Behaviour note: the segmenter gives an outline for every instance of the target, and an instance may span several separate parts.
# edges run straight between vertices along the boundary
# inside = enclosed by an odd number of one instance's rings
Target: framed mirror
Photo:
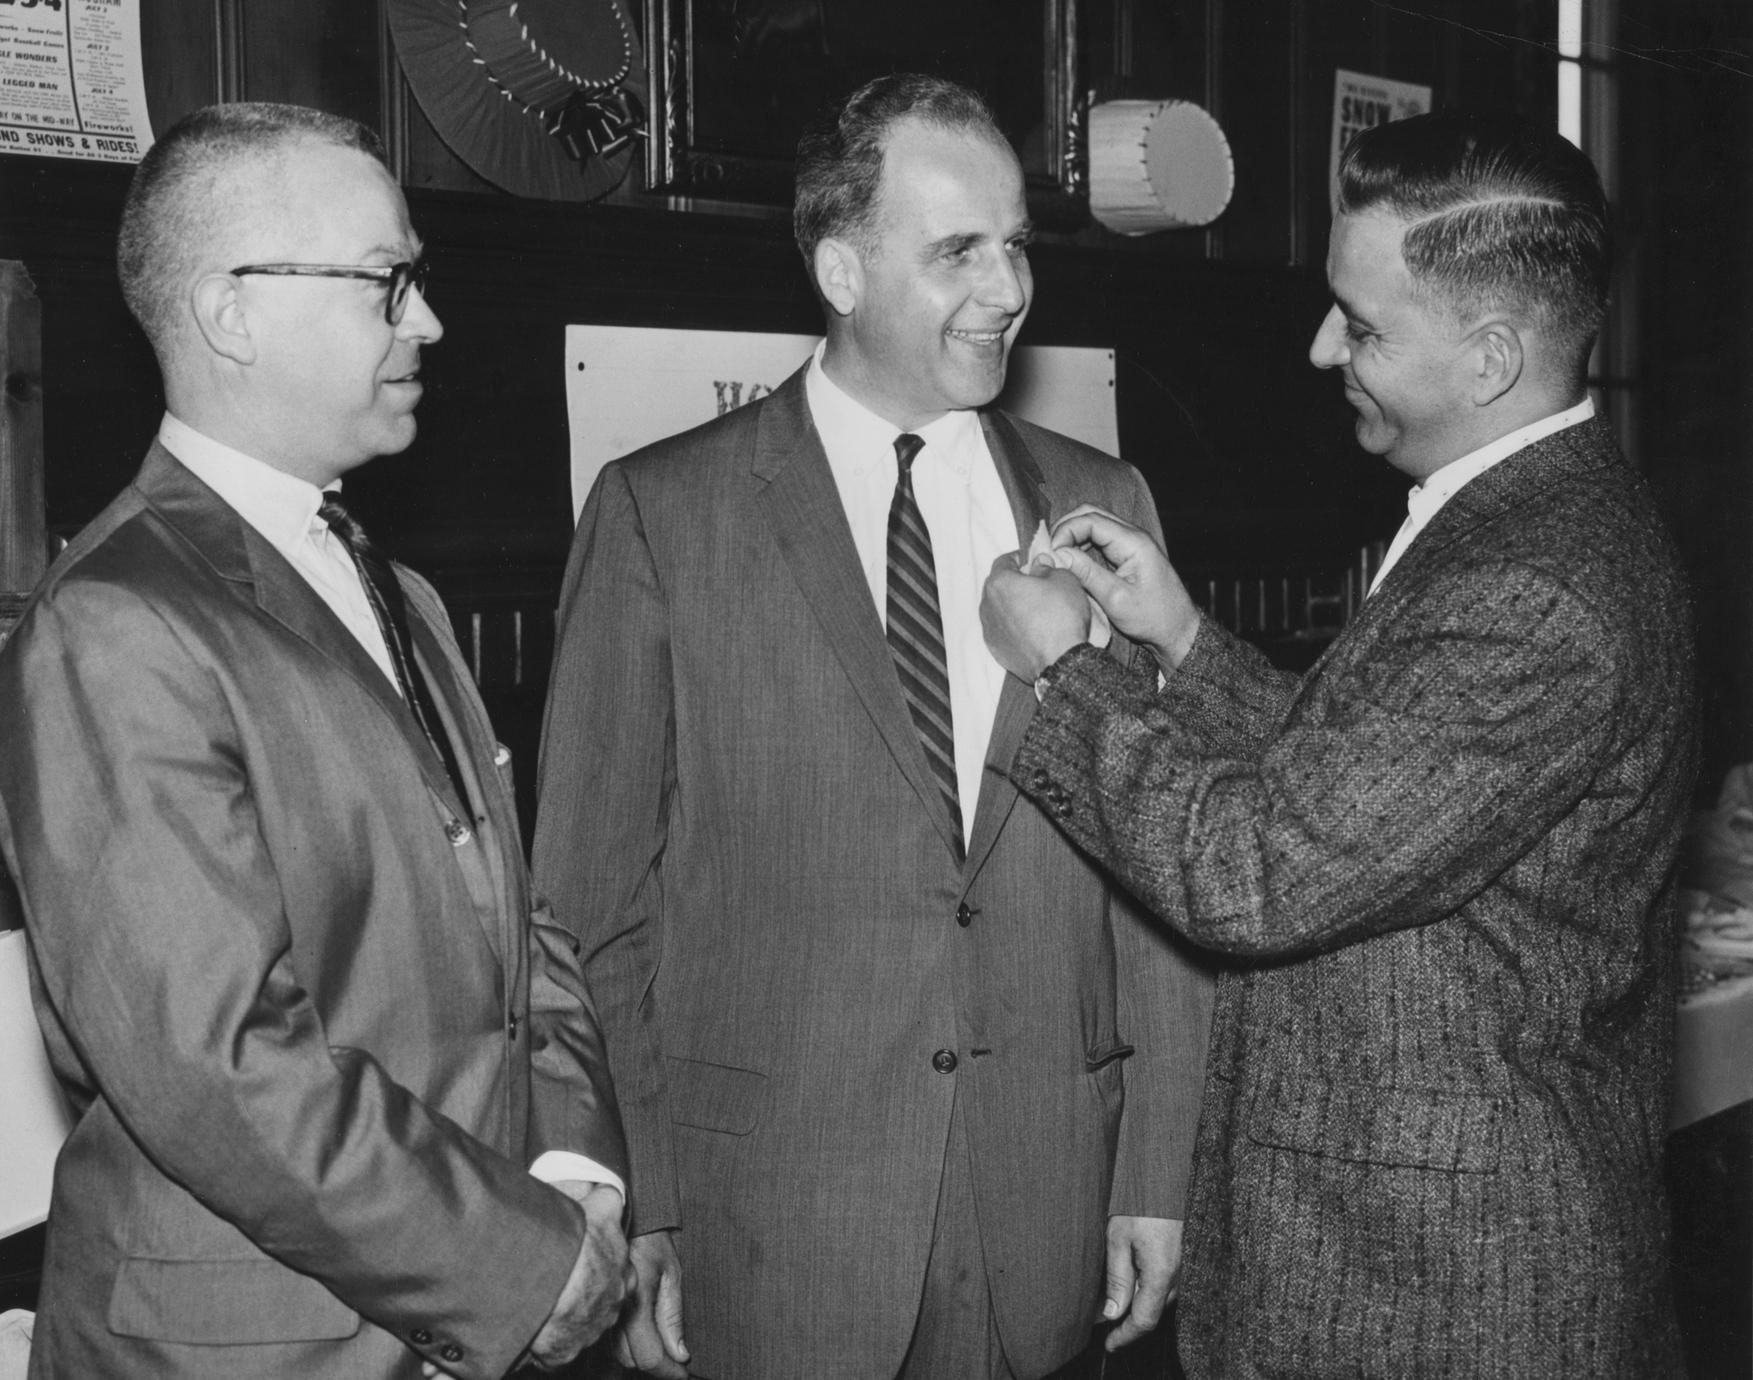
[[[790,205],[792,154],[807,119],[824,105],[872,77],[895,71],[921,70],[956,79],[986,94],[1023,164],[1032,212],[1043,224],[1078,225],[1087,217],[1084,133],[1085,98],[1079,72],[1077,0],[883,0],[643,0],[652,124],[646,159],[646,188],[680,198],[782,208]]]

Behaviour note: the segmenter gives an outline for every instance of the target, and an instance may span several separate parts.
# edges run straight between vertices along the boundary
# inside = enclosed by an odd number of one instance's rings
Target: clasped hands
[[[1200,613],[1160,547],[1149,534],[1092,505],[1082,505],[1060,520],[1051,531],[1051,548],[1026,560],[1020,553],[1007,553],[994,563],[982,596],[981,619],[986,642],[996,660],[1009,672],[1030,683],[1090,634],[1089,599],[1096,601],[1119,632],[1149,650],[1165,671],[1177,667],[1193,643]]]
[[[626,1300],[635,1292],[636,1279],[620,1224],[623,1200],[617,1189],[583,1181],[559,1181],[550,1185],[579,1205],[585,1218],[585,1234],[577,1257],[552,1311],[519,1363],[544,1371],[557,1370],[568,1363],[614,1324]],[[447,1374],[438,1364],[427,1360],[422,1366],[422,1374],[429,1380]]]

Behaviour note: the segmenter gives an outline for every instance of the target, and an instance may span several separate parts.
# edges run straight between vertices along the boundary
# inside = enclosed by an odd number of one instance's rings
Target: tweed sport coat
[[[584,509],[568,570],[543,757],[534,872],[562,915],[578,925],[628,1133],[635,1231],[679,1227],[688,1341],[699,1373],[717,1380],[892,1380],[918,1316],[952,1106],[962,1107],[996,1322],[1014,1369],[1026,1379],[1049,1371],[1084,1346],[1102,1297],[1104,1221],[1110,1213],[1179,1218],[1203,1073],[1211,983],[995,770],[986,772],[965,865],[953,851],[950,818],[914,730],[836,485],[808,413],[801,371],[771,395],[607,467]],[[1089,499],[1154,525],[1152,502],[1138,473],[1107,455],[998,413],[985,414],[986,437],[1025,543],[1039,521]],[[1007,761],[1036,704],[1030,687],[1012,681],[1001,697],[987,762]]]
[[[1208,622],[1166,685],[1077,651],[1066,656],[1013,765],[1023,790],[1063,802],[1060,824],[1184,934],[1226,955],[1195,1169],[1179,1338],[1191,1376],[1582,1377],[1642,1380],[1678,1373],[1660,1163],[1668,1106],[1674,946],[1671,866],[1694,772],[1694,701],[1689,598],[1649,495],[1599,422],[1586,422],[1531,445],[1467,485],[1441,509],[1315,668],[1299,681]]]
[[[567,936],[532,908],[510,789],[486,715],[431,587],[399,567],[417,656],[458,757],[475,817],[464,813],[445,768],[377,664],[285,558],[185,467],[156,445],[135,482],[61,555],[0,657],[0,846],[23,894],[39,1017],[55,1072],[78,1116],[56,1166],[30,1375],[47,1380],[417,1380],[423,1356],[466,1380],[497,1380],[539,1330],[566,1281],[584,1232],[576,1207],[526,1172],[540,1151],[570,1148],[622,1173],[626,1163],[600,1045]]]

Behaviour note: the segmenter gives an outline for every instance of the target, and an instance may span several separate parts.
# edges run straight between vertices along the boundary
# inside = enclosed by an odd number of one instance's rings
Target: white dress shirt
[[[377,663],[399,695],[400,688],[383,635],[348,547],[318,515],[323,490],[203,435],[167,412],[160,425],[158,441],[288,560]],[[580,1180],[611,1186],[625,1198],[625,1186],[619,1176],[585,1155],[553,1149],[539,1156],[528,1172],[547,1183]]]
[[[348,547],[318,514],[324,492],[313,485],[205,436],[167,412],[160,425],[158,441],[288,560],[373,659],[399,695],[400,687],[387,645]]]
[[[971,837],[986,755],[1006,672],[987,650],[979,619],[979,604],[986,577],[998,556],[1018,549],[1016,519],[989,450],[977,411],[955,410],[913,432],[926,443],[912,464],[914,494],[931,537],[947,661],[959,800],[966,846]],[[864,407],[830,379],[821,367],[825,346],[818,346],[805,381],[807,403],[837,486],[875,606],[886,627],[888,518],[898,474],[894,443],[901,430]]]
[[[1373,594],[1410,544],[1436,514],[1461,488],[1506,458],[1538,440],[1595,416],[1593,401],[1586,398],[1581,403],[1558,414],[1554,414],[1508,434],[1442,467],[1408,492],[1408,516],[1394,538],[1370,586],[1369,594]]]

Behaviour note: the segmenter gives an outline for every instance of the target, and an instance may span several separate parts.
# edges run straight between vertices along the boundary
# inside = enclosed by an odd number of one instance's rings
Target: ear
[[[1473,334],[1475,371],[1471,399],[1477,407],[1488,407],[1513,389],[1521,378],[1526,362],[1523,338],[1513,322],[1500,318],[1494,318],[1477,327]]]
[[[230,275],[216,273],[205,276],[196,283],[191,293],[191,303],[197,328],[210,349],[221,356],[244,366],[255,362],[257,350],[240,297],[238,280]]]
[[[819,242],[814,253],[813,269],[816,286],[822,298],[832,311],[842,317],[850,316],[862,296],[863,288],[862,265],[855,247],[849,241],[830,237]]]

